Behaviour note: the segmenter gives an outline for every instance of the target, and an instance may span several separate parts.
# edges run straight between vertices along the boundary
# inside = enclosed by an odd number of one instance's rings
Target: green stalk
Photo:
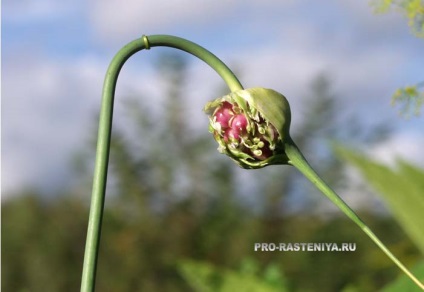
[[[290,138],[285,144],[285,151],[289,159],[289,164],[293,165],[325,195],[329,199],[346,215],[363,230],[380,249],[400,268],[417,286],[424,290],[424,286],[390,251],[381,241],[360,218],[318,175],[310,165],[299,149]]]
[[[94,291],[95,287],[95,280],[100,239],[106,187],[108,162],[109,156],[114,97],[118,76],[123,65],[133,54],[144,49],[149,49],[157,46],[170,47],[182,50],[191,54],[202,60],[217,72],[225,81],[231,91],[241,90],[243,87],[230,69],[220,60],[214,55],[202,47],[194,43],[178,37],[166,35],[153,35],[148,37],[144,36],[131,42],[122,48],[115,56],[111,62],[107,71],[104,83],[101,109],[100,114],[96,156],[92,193],[84,259],[82,276],[81,291],[84,292]]]

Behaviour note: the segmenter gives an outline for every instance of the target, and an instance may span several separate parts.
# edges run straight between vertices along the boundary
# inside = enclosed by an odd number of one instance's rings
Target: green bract
[[[234,91],[227,95],[207,103],[204,110],[209,116],[210,125],[209,130],[213,133],[215,140],[219,143],[218,151],[227,155],[235,161],[240,167],[251,169],[261,168],[273,164],[288,164],[288,159],[284,149],[284,143],[290,139],[289,130],[291,119],[290,107],[286,98],[281,94],[271,89],[259,88],[252,88],[250,89]]]

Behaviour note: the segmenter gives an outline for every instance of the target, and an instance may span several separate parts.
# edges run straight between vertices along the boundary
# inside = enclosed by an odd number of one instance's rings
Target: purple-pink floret
[[[216,134],[221,136],[225,143],[236,143],[237,148],[259,160],[265,160],[273,155],[273,150],[271,150],[269,146],[270,144],[258,130],[258,125],[253,124],[255,133],[254,137],[249,137],[248,129],[249,125],[248,119],[244,113],[240,113],[240,110],[234,110],[234,105],[226,101],[225,101],[215,111],[213,117],[215,122],[219,124],[219,128],[215,128]],[[260,154],[252,148],[247,146],[246,140],[255,138],[262,143]],[[277,134],[273,126],[269,126],[270,131],[273,132],[271,135]],[[262,117],[260,123],[264,122]]]
[[[223,137],[225,142],[234,141],[240,142],[240,135],[246,132],[247,120],[244,114],[235,114],[233,110],[233,105],[228,102],[223,102],[221,106],[217,109],[214,115],[216,123],[219,123],[220,127],[223,132]]]
[[[226,129],[229,127],[230,120],[234,115],[234,114],[232,110],[233,106],[228,102],[224,102],[218,110],[216,111],[215,116],[216,122],[217,122],[221,125],[221,129],[225,130]]]
[[[244,114],[239,114],[234,116],[231,122],[231,128],[240,132],[240,133],[246,130],[247,125],[248,125],[246,117]]]

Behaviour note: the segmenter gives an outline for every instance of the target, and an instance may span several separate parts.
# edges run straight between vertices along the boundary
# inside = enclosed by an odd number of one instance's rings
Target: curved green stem
[[[153,35],[148,37],[144,36],[131,42],[122,48],[115,56],[111,62],[106,74],[104,83],[101,110],[100,114],[98,135],[91,203],[87,233],[82,276],[81,291],[85,292],[94,291],[98,252],[101,232],[101,227],[104,205],[110,144],[114,97],[117,80],[121,69],[124,64],[132,55],[141,50],[158,46],[171,47],[185,51],[197,57],[205,62],[217,72],[221,76],[232,91],[244,89],[233,73],[223,62],[214,55],[199,45],[178,37],[166,35]]]
[[[285,151],[289,159],[289,164],[293,165],[325,195],[338,207],[342,210],[342,212],[346,215],[363,230],[380,249],[420,288],[424,291],[424,285],[401,263],[369,228],[347,204],[324,182],[309,164],[306,159],[293,141],[290,138],[285,145]]]

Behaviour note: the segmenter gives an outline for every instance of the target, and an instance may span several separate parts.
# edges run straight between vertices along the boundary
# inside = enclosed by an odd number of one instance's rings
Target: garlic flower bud
[[[288,159],[284,150],[284,144],[289,138],[289,130],[291,118],[290,107],[286,98],[281,94],[271,89],[256,88],[235,91],[225,96],[210,102],[205,106],[204,110],[209,116],[210,125],[209,129],[218,143],[219,144],[218,151],[229,156],[241,167],[254,169],[263,167],[274,164],[288,164]]]

